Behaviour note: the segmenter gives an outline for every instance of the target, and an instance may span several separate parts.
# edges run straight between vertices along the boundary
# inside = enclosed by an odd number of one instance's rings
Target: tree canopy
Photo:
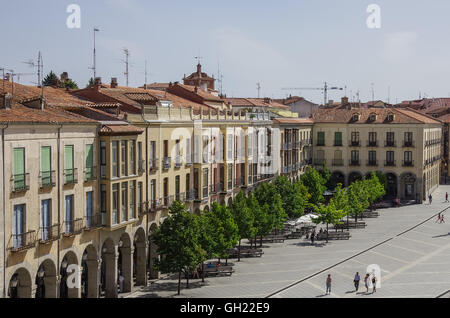
[[[309,167],[307,171],[302,175],[300,180],[306,187],[310,196],[310,202],[316,205],[324,201],[323,193],[327,190],[325,185],[327,181],[324,179],[318,171],[311,167]]]

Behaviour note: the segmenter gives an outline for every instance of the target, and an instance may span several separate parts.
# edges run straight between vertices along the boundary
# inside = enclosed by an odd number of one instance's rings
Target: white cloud
[[[404,61],[410,57],[414,56],[415,45],[417,41],[418,37],[417,33],[412,32],[402,31],[388,34],[384,42],[384,45],[382,53],[382,57],[386,60],[392,62],[397,62]]]

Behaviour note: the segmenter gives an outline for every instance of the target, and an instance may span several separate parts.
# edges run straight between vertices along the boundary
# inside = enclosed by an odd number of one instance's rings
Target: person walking
[[[326,293],[327,295],[331,293],[331,283],[332,281],[331,276],[329,273],[328,276],[326,280]]]
[[[446,192],[445,197],[445,202],[449,202],[448,199],[448,192]]]
[[[366,293],[368,293],[369,287],[370,275],[367,273],[364,280],[366,289]]]
[[[443,223],[445,223],[444,218],[444,214],[442,214],[440,220],[440,224]]]
[[[314,245],[315,235],[315,230],[313,230],[311,234],[310,240],[311,238],[311,244]]]
[[[428,199],[429,197],[429,203],[431,206],[432,200],[432,196],[430,193]]]
[[[434,222],[437,223],[439,222],[440,224],[441,218],[441,213],[440,211],[437,217],[437,220]]]
[[[375,274],[373,274],[372,279],[373,289],[372,293],[375,293],[376,291],[376,284],[377,280]]]
[[[356,292],[357,292],[359,288],[360,278],[359,273],[357,272],[354,278],[354,284]]]

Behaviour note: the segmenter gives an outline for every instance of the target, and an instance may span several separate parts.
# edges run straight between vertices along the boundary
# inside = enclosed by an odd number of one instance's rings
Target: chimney
[[[270,104],[271,103],[271,99],[269,97],[265,97],[264,99],[264,103]]]
[[[66,80],[67,80],[69,79],[68,74],[67,72],[63,72],[60,76],[60,79],[63,84]]]
[[[201,65],[202,64],[198,63],[197,68],[197,72],[200,76],[201,72]]]
[[[101,77],[96,77],[94,80],[94,85],[97,86],[101,85],[102,81],[101,83]]]
[[[118,84],[117,79],[116,77],[112,77],[111,80],[111,82],[110,87],[113,88],[117,88]]]
[[[11,109],[11,105],[13,96],[11,94],[7,93],[4,93],[0,95],[0,109]]]
[[[341,101],[342,105],[347,105],[348,103],[348,97],[344,96],[345,97],[342,97]]]

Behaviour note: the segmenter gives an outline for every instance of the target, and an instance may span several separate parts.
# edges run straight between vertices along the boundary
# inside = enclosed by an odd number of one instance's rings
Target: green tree
[[[202,248],[205,252],[206,256],[205,259],[211,259],[214,255],[215,250],[217,249],[215,239],[214,241],[215,235],[215,231],[212,214],[208,213],[204,213],[200,215],[194,215],[195,218],[197,218],[200,229],[199,238],[199,243]],[[202,270],[202,280],[204,283],[204,273],[205,275],[204,266],[204,261],[201,262]]]
[[[186,210],[185,206],[176,200],[169,209],[170,213],[161,225],[152,235],[152,239],[157,246],[157,253],[165,256],[155,260],[155,268],[163,273],[178,273],[178,295],[180,294],[181,284],[181,274],[184,273],[189,277],[190,272],[201,262],[205,261],[206,255],[199,242],[200,230],[200,226],[198,220],[190,213]],[[187,279],[187,288],[190,282]]]
[[[326,205],[320,204],[319,205],[315,207],[315,211],[317,214],[319,216],[312,221],[317,224],[323,223],[321,224],[326,224],[327,236],[326,241],[328,244],[328,225],[331,224],[335,225],[344,223],[341,220],[345,214],[346,213],[342,210],[338,210],[334,205],[330,204]]]
[[[373,209],[373,203],[377,200],[383,197],[386,193],[385,187],[384,186],[380,181],[377,175],[373,172],[372,172],[369,179],[366,180],[366,181],[368,185],[368,192],[370,207],[372,211]]]
[[[46,86],[58,86],[59,79],[58,78],[56,74],[52,71],[50,71],[50,73],[46,75],[43,81],[43,85]]]
[[[336,185],[333,185],[333,181],[331,178],[331,171],[326,167],[325,162],[324,162],[320,171],[319,172],[321,176],[325,181],[325,186],[330,190],[334,190],[334,189]]]
[[[331,199],[329,204],[334,206],[337,210],[341,210],[344,212],[344,216],[347,216],[347,225],[348,223],[348,218],[350,211],[349,200],[348,196],[347,189],[343,188],[341,183],[338,183],[336,187],[336,191]]]
[[[322,177],[318,171],[311,167],[301,176],[301,182],[308,188],[308,192],[311,196],[309,202],[315,205],[324,201],[323,193],[327,190],[325,185],[327,181]]]
[[[90,87],[94,86],[94,79],[91,77],[89,80],[88,85],[87,83],[86,87]]]
[[[309,193],[308,195],[307,189],[301,182],[297,182],[291,183],[288,178],[284,176],[280,176],[275,180],[274,184],[276,188],[282,199],[283,208],[289,218],[297,218],[303,215],[305,210],[308,205]]]
[[[249,193],[247,197],[247,208],[251,211],[253,218],[253,225],[255,229],[254,238],[252,241],[254,242],[254,246],[256,249],[256,237],[259,236],[261,237],[270,233],[271,229],[271,225],[269,221],[268,209],[267,207],[264,209],[260,206],[258,201],[253,193]]]
[[[224,205],[220,205],[216,202],[214,202],[211,209],[211,212],[208,212],[210,217],[211,224],[215,230],[213,233],[213,238],[215,242],[215,249],[214,254],[219,260],[222,258],[228,259],[229,255],[229,250],[234,247],[237,243],[239,239],[238,227],[233,218],[233,216],[228,208]]]
[[[240,191],[233,202],[231,208],[231,212],[235,222],[238,228],[239,242],[238,257],[238,261],[240,261],[241,242],[242,238],[252,239],[256,232],[254,225],[254,216],[250,210],[247,205],[247,199],[242,191]]]
[[[348,187],[349,200],[351,213],[351,214],[355,216],[355,221],[357,221],[357,216],[364,212],[370,205],[369,202],[369,197],[368,192],[365,185],[362,181],[357,181],[353,183]]]
[[[76,82],[71,79],[67,79],[63,84],[64,88],[73,89],[78,89],[78,86]]]

